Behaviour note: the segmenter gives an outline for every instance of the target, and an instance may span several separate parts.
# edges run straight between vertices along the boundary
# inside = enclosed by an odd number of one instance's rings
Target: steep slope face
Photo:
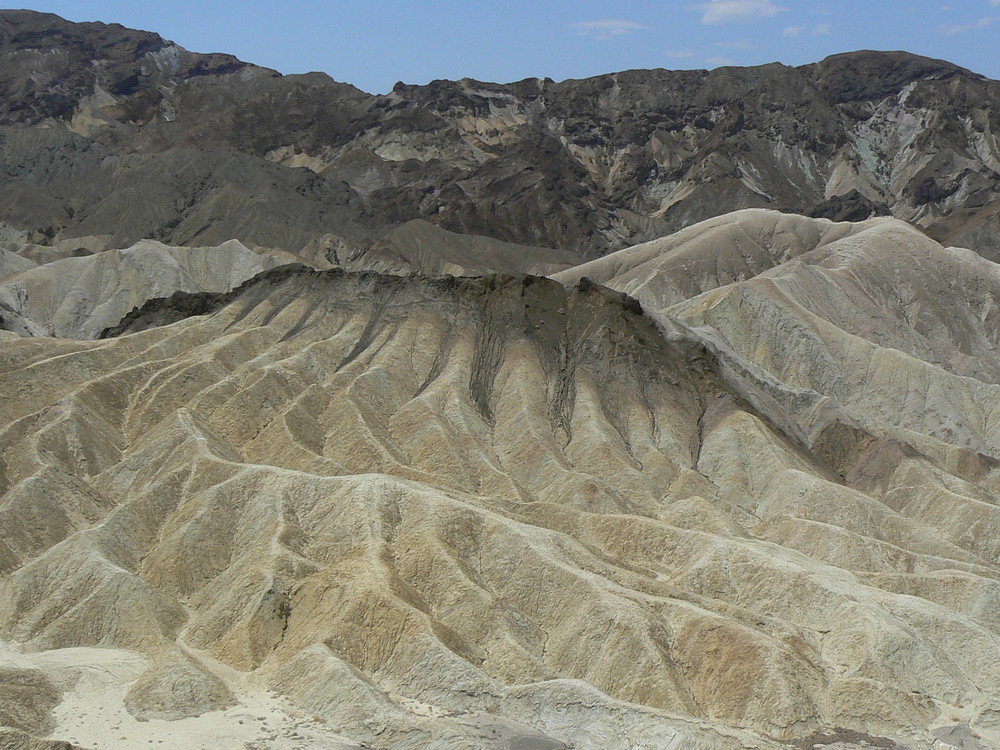
[[[610,287],[631,293],[645,305],[670,317],[745,366],[752,366],[790,388],[804,389],[848,409],[855,420],[882,434],[922,441],[923,450],[946,451],[951,444],[1000,459],[997,417],[992,406],[1000,393],[1000,358],[995,301],[1000,293],[1000,267],[965,249],[945,248],[905,223],[884,217],[857,224],[839,224],[763,211],[747,211],[700,224],[669,238],[638,246],[556,275],[564,284],[592,274]]]
[[[298,254],[267,248],[250,249],[234,239],[215,247],[175,247],[145,239],[126,249],[91,252],[86,245],[101,247],[107,238],[95,236],[43,245],[7,241],[8,250],[0,247],[0,328],[23,335],[95,338],[105,329],[117,325],[127,313],[149,301],[179,293],[227,292],[262,271],[286,264],[305,265],[317,269],[376,270],[384,273],[468,276],[496,272],[545,274],[568,268],[580,259],[575,254],[502,242],[486,237],[455,234],[419,220],[403,224],[366,249],[357,249],[331,237],[306,245]]]
[[[351,206],[353,191],[342,182],[322,179],[307,170],[286,168],[234,150],[224,143],[202,147],[126,150],[58,128],[0,127],[0,181],[10,198],[1,219],[18,232],[20,241],[44,244],[80,237],[103,237],[102,243],[90,249],[122,248],[148,238],[175,245],[209,246],[235,238],[252,245],[298,250],[312,242],[320,242],[331,233],[357,241],[374,232],[359,223],[359,210]]]
[[[19,272],[34,268],[37,264],[30,259],[9,250],[4,249],[0,249],[0,279]]]
[[[563,211],[553,216],[595,213],[603,220],[592,225],[598,234],[590,242],[604,247],[654,237],[728,210],[757,206],[845,218],[865,218],[880,211],[936,229],[939,240],[973,242],[986,254],[997,252],[998,116],[998,84],[943,63],[900,53],[863,52],[832,57],[820,64],[795,68],[774,65],[745,69],[727,68],[706,72],[632,71],[580,81],[529,81],[509,86],[447,81],[425,87],[396,87],[400,98],[429,99],[433,111],[469,122],[470,139],[489,153],[503,152],[508,163],[517,164],[527,145],[523,134],[531,132],[532,160],[564,186],[580,184],[587,190],[578,200],[562,198]],[[533,179],[510,168],[504,178],[522,184]],[[618,209],[615,215],[601,209],[608,204]]]
[[[148,237],[179,245],[216,245],[236,237],[249,244],[295,250],[331,232],[357,240],[370,230],[358,226],[358,210],[349,206],[353,192],[338,181],[325,181],[301,170],[285,169],[261,159],[251,145],[223,125],[228,118],[246,116],[240,132],[247,134],[260,124],[266,140],[280,111],[285,134],[293,135],[296,83],[286,81],[273,71],[244,63],[230,56],[193,54],[154,34],[101,24],[72,24],[55,16],[27,11],[0,12],[0,85],[5,95],[0,125],[0,181],[10,197],[2,219],[23,233],[23,241],[47,243],[66,237],[105,235],[103,248],[124,248]],[[340,109],[348,107],[351,92],[366,100],[362,92],[322,77],[328,85],[311,106],[313,127],[329,127]],[[241,97],[254,90],[253,106],[244,107]]]
[[[426,86],[397,85],[388,96],[372,96],[320,74],[284,77],[222,56],[194,56],[151,34],[98,25],[73,25],[51,16],[13,11],[0,17],[7,110],[0,118],[0,183],[11,197],[0,210],[0,219],[24,232],[27,240],[43,242],[108,232],[109,218],[120,219],[106,247],[121,247],[148,236],[176,244],[216,244],[234,237],[246,243],[298,251],[310,244],[344,244],[347,254],[361,254],[395,225],[422,218],[449,231],[597,256],[735,209],[766,207],[847,220],[886,212],[925,228],[939,241],[969,246],[988,257],[999,258],[1000,85],[950,64],[901,53],[856,52],[798,68],[775,65],[702,71],[631,71],[576,81],[527,80],[511,84],[436,81]],[[40,100],[33,79],[68,81],[56,87],[58,101]]]
[[[191,715],[246,699],[241,669],[319,719],[345,741],[395,747],[780,747],[783,740],[835,746],[837,738],[930,747],[937,726],[994,740],[999,691],[996,469],[956,446],[943,458],[863,430],[832,409],[813,415],[814,438],[783,431],[741,374],[689,331],[665,329],[626,297],[586,283],[571,291],[534,276],[438,280],[282,269],[205,303],[198,316],[101,342],[10,338],[0,350],[1,461],[0,632],[26,652],[16,664],[45,671],[45,649],[101,646],[142,652],[146,672],[122,704],[138,715]],[[186,706],[168,700],[157,686],[175,681],[189,686]],[[928,512],[944,496],[949,511]]]
[[[760,209],[746,209],[702,222],[676,233],[552,274],[552,278],[572,286],[584,278],[609,286],[636,298],[652,309],[662,311],[674,304],[736,281],[746,280],[829,243],[864,232],[867,228],[879,225],[879,219],[856,223],[807,220],[801,216]]]
[[[249,78],[278,76],[277,72],[244,63],[229,55],[191,53],[151,32],[131,30],[116,24],[88,23],[72,24],[54,15],[24,10],[5,10],[0,18],[0,46],[5,56],[0,76],[0,117],[5,123],[38,124],[50,119],[91,118],[109,123],[147,120],[159,111],[164,94],[162,89],[171,87],[182,81],[201,76]]]
[[[335,266],[347,270],[372,270],[389,273],[411,273],[461,276],[480,275],[501,271],[505,273],[547,275],[579,264],[582,258],[574,253],[538,247],[529,247],[482,236],[453,233],[422,220],[414,220],[397,227],[363,253],[344,256],[338,255],[336,247],[325,255]]]
[[[953,444],[996,459],[1000,457],[1000,434],[995,407],[1000,390],[995,301],[1000,290],[1000,269],[969,251],[943,248],[903,224],[825,248],[752,280],[708,293],[670,310],[691,325],[717,332],[724,345],[770,372],[787,385],[813,390],[849,407],[865,425],[881,424],[896,433],[926,436],[943,451]]]
[[[187,248],[170,247],[147,239],[125,250],[111,250],[95,254],[66,258],[38,265],[12,254],[20,263],[11,262],[12,273],[0,276],[0,328],[23,335],[95,338],[102,330],[119,322],[125,314],[148,300],[177,292],[226,292],[263,271],[298,259],[287,253],[257,254],[234,240],[217,247]]]

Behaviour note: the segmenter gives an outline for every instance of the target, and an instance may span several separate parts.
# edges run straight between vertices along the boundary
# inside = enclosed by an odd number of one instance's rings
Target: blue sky
[[[352,0],[275,3],[271,0],[245,0],[239,3],[204,0],[58,0],[29,6],[76,21],[99,20],[154,31],[195,52],[225,52],[287,74],[319,70],[371,92],[387,92],[397,80],[422,84],[436,78],[474,78],[505,83],[528,77],[577,78],[633,68],[711,68],[723,65],[753,65],[776,61],[792,65],[816,61],[830,54],[861,49],[901,49],[951,61],[993,78],[1000,78],[1000,0],[854,0],[803,2],[788,0],[735,0],[603,2],[599,0],[511,2]]]

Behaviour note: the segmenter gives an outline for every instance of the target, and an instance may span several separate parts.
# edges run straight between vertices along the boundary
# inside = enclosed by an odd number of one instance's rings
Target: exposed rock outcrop
[[[6,196],[0,218],[38,244],[103,234],[106,249],[152,237],[175,245],[216,245],[234,237],[249,245],[300,252],[309,247],[342,245],[341,255],[355,257],[376,246],[395,227],[418,219],[446,230],[595,257],[733,210],[760,207],[851,220],[886,213],[922,227],[942,243],[969,247],[992,259],[1000,259],[1000,84],[951,64],[898,52],[855,52],[794,68],[780,65],[695,71],[630,71],[565,82],[531,79],[509,84],[439,80],[425,86],[399,84],[387,95],[372,96],[321,74],[285,76],[221,55],[194,55],[153,34],[98,24],[71,24],[51,15],[9,10],[0,15],[0,91],[0,181]]]
[[[159,719],[174,720],[201,715],[207,712],[221,710],[236,702],[232,693],[223,681],[185,653],[176,650],[172,650],[156,661],[130,688],[125,698],[125,705],[130,714],[141,720]]]

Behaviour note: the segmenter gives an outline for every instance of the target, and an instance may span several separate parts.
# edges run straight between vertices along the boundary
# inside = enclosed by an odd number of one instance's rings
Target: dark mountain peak
[[[829,56],[818,63],[802,67],[809,72],[815,84],[824,94],[837,103],[844,103],[877,99],[897,94],[907,85],[917,81],[960,75],[979,79],[983,77],[951,63],[902,51],[884,51],[863,50]]]
[[[0,121],[31,123],[51,118],[62,119],[70,117],[82,99],[94,94],[98,88],[114,97],[128,97],[134,100],[123,105],[122,112],[126,119],[141,119],[151,112],[151,104],[163,97],[157,86],[203,76],[224,76],[234,74],[254,76],[278,76],[277,72],[246,63],[229,54],[198,54],[190,52],[155,33],[130,29],[117,24],[94,22],[72,23],[52,14],[23,10],[2,10],[0,17]]]
[[[71,48],[85,49],[94,52],[97,59],[105,58],[111,59],[137,56],[164,47],[169,43],[156,33],[130,29],[118,24],[107,24],[99,22],[70,22],[54,14],[25,10],[0,10],[0,43],[6,51]]]

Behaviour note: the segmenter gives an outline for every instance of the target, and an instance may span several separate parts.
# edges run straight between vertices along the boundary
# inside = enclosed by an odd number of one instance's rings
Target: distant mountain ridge
[[[964,245],[996,260],[1000,254],[1000,83],[948,63],[899,52],[854,52],[795,68],[779,65],[682,71],[630,71],[559,83],[535,78],[504,85],[471,81],[435,81],[425,86],[399,84],[387,95],[371,95],[319,73],[284,76],[225,55],[193,54],[151,33],[96,23],[76,24],[32,11],[2,11],[0,17],[0,182],[9,198],[0,209],[0,219],[20,241],[49,242],[101,234],[104,247],[124,247],[146,237],[178,245],[216,245],[235,237],[246,244],[299,251],[340,243],[360,253],[405,222],[422,219],[448,230],[596,257],[735,209],[761,207],[838,219],[861,219],[884,212],[913,223],[944,244]]]
[[[5,10],[0,13],[0,42],[6,54],[0,85],[0,111],[5,124],[40,124],[48,119],[71,117],[82,101],[94,95],[96,86],[121,105],[117,118],[139,121],[152,115],[164,94],[157,88],[201,76],[224,76],[237,74],[245,77],[278,76],[277,72],[245,63],[230,55],[191,53],[154,33],[129,29],[116,24],[66,22],[54,15],[25,10]],[[42,50],[50,53],[40,60]]]

